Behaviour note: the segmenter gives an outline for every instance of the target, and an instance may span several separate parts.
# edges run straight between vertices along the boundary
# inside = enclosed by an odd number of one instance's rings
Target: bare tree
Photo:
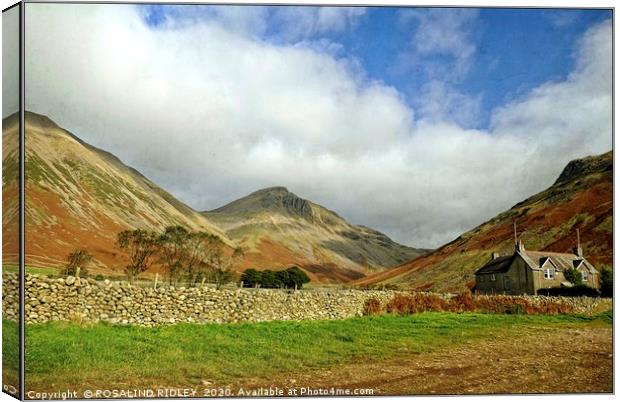
[[[211,262],[220,249],[223,244],[222,240],[217,236],[204,232],[198,232],[189,234],[187,242],[185,268],[187,280],[189,286],[195,286],[197,282],[205,276],[205,271],[211,264]]]
[[[237,247],[230,256],[225,253],[223,249],[223,243],[221,243],[211,256],[211,260],[208,262],[206,276],[209,281],[216,284],[217,290],[224,284],[233,280],[236,276],[234,272],[235,267],[244,254],[242,248]]]
[[[117,237],[117,245],[123,250],[127,251],[129,255],[130,261],[125,270],[129,282],[132,283],[135,277],[141,273],[149,269],[154,260],[154,256],[160,245],[159,236],[155,233],[148,231],[138,229],[133,231],[127,230],[119,233]]]

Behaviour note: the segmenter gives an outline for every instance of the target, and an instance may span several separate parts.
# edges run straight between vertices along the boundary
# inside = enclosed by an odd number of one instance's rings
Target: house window
[[[544,272],[544,278],[547,279],[553,279],[555,275],[555,270],[553,269],[545,269]]]
[[[582,271],[581,274],[582,277],[582,281],[587,281],[588,279],[588,275],[587,271]]]

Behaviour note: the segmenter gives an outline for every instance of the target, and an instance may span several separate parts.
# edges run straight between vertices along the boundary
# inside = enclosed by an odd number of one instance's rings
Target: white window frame
[[[588,279],[588,272],[586,271],[581,271],[581,275],[582,281],[587,281]]]
[[[555,278],[555,269],[553,268],[548,268],[544,270],[544,279],[549,280],[551,280]]]

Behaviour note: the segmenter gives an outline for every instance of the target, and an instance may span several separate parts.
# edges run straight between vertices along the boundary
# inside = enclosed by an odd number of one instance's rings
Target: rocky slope
[[[474,282],[473,272],[488,260],[492,252],[510,253],[514,245],[513,222],[517,224],[518,232],[526,248],[569,253],[576,242],[576,229],[580,229],[582,248],[587,259],[598,267],[612,265],[613,237],[612,233],[613,189],[613,157],[611,151],[602,155],[588,157],[570,162],[561,173],[555,183],[547,189],[517,204],[513,207],[429,254],[404,264],[394,269],[367,277],[355,282],[360,286],[375,286],[392,285],[409,288],[437,290],[456,290],[472,286]]]
[[[425,251],[400,245],[378,231],[362,226],[352,225],[334,212],[317,204],[299,197],[283,187],[273,187],[260,190],[215,210],[203,214],[224,229],[229,236],[246,249],[246,259],[243,264],[247,267],[266,268],[278,268],[296,264],[308,271],[314,280],[331,281],[345,281],[362,277],[364,273],[384,270],[421,255]]]
[[[102,271],[121,270],[124,265],[123,257],[115,247],[116,235],[119,231],[137,228],[156,230],[169,225],[182,225],[192,230],[209,232],[218,235],[229,244],[233,244],[223,231],[202,215],[181,202],[111,154],[87,144],[46,117],[32,113],[26,113],[26,223],[26,264],[34,266],[62,266],[68,253],[77,248],[84,248],[92,254]],[[3,120],[3,195],[13,197],[17,165],[17,136],[11,135],[18,129],[15,115]],[[15,227],[16,214],[3,214],[3,228]],[[3,249],[9,258],[11,251],[3,243]]]

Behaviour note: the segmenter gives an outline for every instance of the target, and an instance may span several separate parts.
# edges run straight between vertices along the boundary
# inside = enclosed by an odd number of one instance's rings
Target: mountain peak
[[[232,202],[224,206],[209,212],[243,215],[251,215],[268,211],[288,215],[299,216],[311,220],[313,216],[311,202],[301,198],[289,191],[286,187],[280,186],[276,186],[259,190],[252,193],[247,196]]]
[[[271,187],[265,188],[255,191],[249,195],[263,195],[274,194],[285,195],[290,193],[288,189],[286,187],[282,186],[275,186]]]
[[[554,185],[560,184],[568,182],[577,177],[581,177],[590,174],[599,172],[612,171],[613,169],[613,159],[612,150],[602,155],[590,156],[570,161],[563,170]]]

